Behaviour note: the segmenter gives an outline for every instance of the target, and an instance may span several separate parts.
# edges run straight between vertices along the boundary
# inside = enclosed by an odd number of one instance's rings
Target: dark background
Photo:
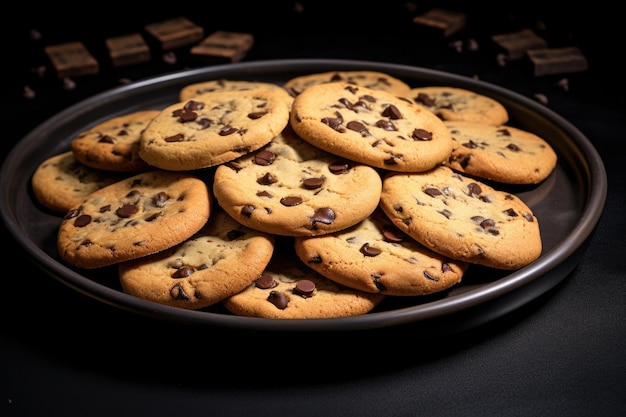
[[[50,1],[44,5],[16,4],[3,25],[2,152],[3,157],[29,130],[70,105],[121,83],[204,65],[188,53],[189,47],[176,48],[176,63],[165,63],[158,46],[143,31],[144,25],[182,15],[205,28],[205,36],[217,30],[252,33],[256,42],[243,61],[291,58],[337,58],[388,62],[436,69],[488,81],[532,98],[541,93],[549,99],[546,105],[578,127],[598,149],[607,170],[609,189],[605,210],[594,237],[577,267],[563,282],[539,298],[505,316],[460,334],[426,340],[410,325],[377,331],[324,334],[280,334],[199,328],[160,322],[122,311],[75,292],[39,271],[4,230],[4,266],[0,323],[0,416],[252,415],[431,416],[526,416],[530,415],[617,416],[626,415],[626,287],[623,258],[625,251],[623,144],[624,130],[624,79],[621,68],[624,38],[620,14],[602,2],[558,8],[537,1],[493,3],[469,2],[298,2],[249,2],[231,1],[220,4],[184,2],[135,7],[117,2],[85,2],[76,7]],[[530,27],[552,47],[578,46],[589,60],[588,71],[535,78],[526,60],[498,66],[491,35],[516,31]],[[99,74],[72,78],[75,86],[68,90],[56,76],[43,51],[45,45],[82,40],[101,64]],[[151,62],[117,69],[110,66],[103,39],[140,31],[151,45]],[[469,17],[464,29],[449,38],[424,33],[410,20],[435,6],[463,12]],[[450,43],[460,41],[465,47],[472,38],[480,49],[457,51]],[[37,94],[33,99],[22,96],[26,84]],[[48,67],[42,78],[32,70],[42,65]],[[556,83],[565,77],[570,85],[567,92]],[[31,38],[32,28],[42,35],[40,39]]]

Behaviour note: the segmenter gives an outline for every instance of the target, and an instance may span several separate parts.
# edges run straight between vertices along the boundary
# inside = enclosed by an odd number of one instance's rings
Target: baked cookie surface
[[[412,88],[405,97],[409,98],[434,113],[443,120],[462,121],[470,121],[498,125],[507,123],[509,119],[508,111],[504,105],[488,96],[477,93],[467,89],[443,86],[428,86],[426,87]]]
[[[409,172],[418,172],[430,169],[446,160],[452,151],[453,142],[448,129],[438,117],[421,106],[385,91],[372,89],[343,82],[335,82],[311,86],[295,97],[290,116],[290,123],[295,132],[308,142],[331,153],[374,167],[392,171]]]
[[[60,259],[71,266],[88,269],[107,266],[159,252],[182,242],[190,237],[204,226],[210,215],[211,203],[209,191],[203,180],[188,173],[154,170],[135,175],[95,191],[67,212],[60,225],[57,236],[57,246]]]
[[[547,178],[557,165],[557,154],[547,141],[531,132],[505,125],[489,125],[484,123],[457,121],[444,121],[455,143],[450,158],[444,163],[454,170],[466,174],[490,180],[511,184],[536,184]]]
[[[179,245],[156,254],[121,263],[118,266],[120,282],[125,293],[162,304],[188,309],[200,309],[214,304],[244,289],[262,274],[270,260],[274,249],[274,237],[242,226],[221,210],[216,210],[204,227],[192,237]]]
[[[166,108],[157,115],[144,131],[140,143],[139,156],[154,167],[173,171],[194,170],[213,166],[229,161],[253,151],[268,143],[275,136],[282,131],[288,122],[289,110],[287,103],[276,93],[263,88],[252,90],[226,91],[204,93],[187,101],[177,103]]]
[[[183,102],[191,99],[197,96],[208,92],[235,91],[259,89],[267,89],[275,92],[285,100],[290,107],[293,98],[286,89],[277,84],[266,82],[255,81],[237,80],[220,79],[218,80],[211,80],[187,85],[180,90],[179,95],[179,101]]]
[[[123,173],[100,170],[88,167],[77,161],[72,152],[68,151],[61,154],[55,155],[42,162],[37,168],[31,178],[31,186],[35,197],[41,205],[57,213],[66,214],[68,210],[77,205],[87,196],[93,192],[129,176]]]
[[[323,234],[343,229],[357,223],[373,212],[379,203],[382,181],[379,173],[371,167],[337,157],[309,144],[287,127],[268,144],[259,150],[231,162],[218,166],[214,174],[213,194],[221,207],[239,222],[251,228],[273,234],[289,236],[307,236]]]
[[[378,210],[369,217],[358,224],[343,231],[315,237],[295,237],[295,249],[298,256],[306,265],[328,278],[343,285],[363,291],[395,296],[418,296],[443,291],[460,282],[469,264],[447,258],[428,249],[397,228],[385,214]]]
[[[347,317],[366,314],[376,307],[386,297],[379,293],[369,293],[346,287],[326,278],[302,263],[293,253],[293,243],[290,238],[280,238],[288,240],[280,243],[291,248],[278,249],[263,274],[244,290],[224,300],[221,304],[234,315],[275,319],[317,319]]]
[[[373,89],[387,91],[396,94],[406,94],[410,90],[410,86],[400,79],[379,71],[356,70],[354,71],[333,71],[308,74],[296,77],[286,81],[284,87],[294,97],[298,95],[307,88],[313,85],[329,83],[330,82],[344,82]]]
[[[143,131],[154,117],[159,114],[161,110],[142,110],[112,118],[96,125],[81,133],[71,141],[70,145],[76,159],[88,167],[104,170],[135,173],[148,169],[148,164],[139,157],[139,143]]]
[[[542,247],[539,224],[531,209],[516,195],[495,189],[479,181],[463,176],[444,165],[428,172],[418,173],[390,173],[384,178],[380,206],[397,227],[431,250],[453,259],[499,269],[512,270],[528,265],[541,255]]]

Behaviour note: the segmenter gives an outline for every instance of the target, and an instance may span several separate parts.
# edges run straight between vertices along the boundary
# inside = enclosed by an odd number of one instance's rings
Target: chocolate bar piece
[[[109,38],[105,40],[113,66],[119,67],[122,66],[146,62],[150,60],[150,50],[143,37],[138,33]]]
[[[466,14],[464,13],[438,8],[434,8],[421,15],[413,18],[413,22],[424,27],[433,29],[438,32],[444,37],[448,37],[457,32],[465,26],[466,22]]]
[[[525,53],[529,50],[538,49],[543,49],[548,47],[547,41],[537,35],[536,35],[531,29],[526,29],[516,32],[494,35],[493,35],[491,39],[505,51],[506,51],[508,60],[518,60],[524,57]]]
[[[210,61],[224,61],[233,63],[241,61],[245,56],[254,43],[254,39],[251,34],[245,33],[222,31],[216,31],[190,50],[192,54]]]
[[[586,58],[582,53],[578,47],[562,47],[560,48],[552,48],[536,49],[527,51],[527,55],[534,67],[534,76],[540,76],[567,73],[582,72],[588,70],[588,62]]]
[[[51,45],[44,48],[45,52],[51,61],[57,72],[58,78],[74,77],[83,75],[96,74],[99,72],[99,63],[91,54],[82,42],[76,41],[61,44]]]
[[[191,44],[201,39],[204,35],[204,29],[184,17],[175,18],[159,22],[152,23],[145,26],[145,30],[157,39],[160,43],[163,50],[168,50]]]

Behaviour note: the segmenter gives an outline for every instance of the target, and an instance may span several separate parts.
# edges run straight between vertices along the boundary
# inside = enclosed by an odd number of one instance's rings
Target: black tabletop
[[[289,2],[236,2],[218,7],[186,5],[131,15],[123,9],[65,9],[57,3],[35,10],[19,4],[19,29],[2,36],[8,46],[2,65],[11,76],[4,78],[2,108],[3,156],[33,128],[69,106],[102,91],[156,75],[208,65],[190,55],[188,46],[175,49],[173,61],[155,48],[148,63],[117,67],[110,66],[103,39],[142,30],[149,23],[183,15],[205,28],[206,34],[219,30],[252,33],[255,42],[241,62],[297,58],[332,58],[386,62],[434,69],[476,78],[540,101],[577,127],[592,143],[603,160],[608,179],[608,194],[602,218],[573,271],[553,288],[511,312],[463,332],[423,338],[411,323],[383,329],[348,332],[272,332],[211,328],[167,322],[122,310],[80,293],[41,271],[2,224],[4,266],[0,323],[0,416],[168,416],[172,415],[435,416],[527,416],[532,415],[617,416],[626,415],[626,275],[620,260],[626,252],[624,212],[626,199],[623,168],[623,81],[613,56],[623,49],[614,33],[618,18],[608,9],[545,11],[535,2],[484,10],[473,2],[440,2],[435,5],[467,15],[464,28],[449,36],[422,30],[411,19],[434,7],[432,2],[381,2],[366,9],[365,3]],[[590,63],[586,71],[536,77],[525,59],[501,63],[491,36],[531,28],[552,46],[578,46]],[[102,64],[98,74],[58,80],[43,51],[45,45],[82,40]],[[36,68],[47,67],[43,76]]]

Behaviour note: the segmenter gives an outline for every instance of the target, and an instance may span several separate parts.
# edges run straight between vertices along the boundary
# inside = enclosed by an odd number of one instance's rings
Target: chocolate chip
[[[401,231],[396,228],[395,228],[389,226],[385,226],[383,230],[383,236],[385,240],[391,243],[399,243],[403,241],[404,241],[404,235]]]
[[[412,138],[416,140],[427,141],[433,140],[432,139],[432,133],[420,128],[416,128],[413,132],[412,134]]]
[[[238,129],[233,127],[229,125],[226,125],[228,126],[224,126],[219,132],[219,135],[222,136],[227,136],[234,133],[238,131]]]
[[[273,196],[272,194],[265,190],[264,190],[256,193],[257,196],[261,197],[265,197],[272,198]]]
[[[360,109],[364,109],[368,110],[369,109],[367,105],[364,101],[360,100],[359,100],[353,104],[348,100],[344,98],[340,98],[339,101],[342,104],[348,109],[352,110],[358,113],[359,108]]]
[[[435,100],[433,99],[425,93],[418,93],[417,97],[415,97],[415,101],[429,107],[434,107],[435,105]]]
[[[114,138],[109,135],[104,135],[97,141],[100,143],[108,143],[113,144],[114,142]]]
[[[76,217],[80,215],[81,211],[80,209],[71,209],[65,214],[64,219],[68,219]]]
[[[103,213],[108,212],[111,210],[111,205],[110,204],[100,207],[99,212],[99,213]]]
[[[246,217],[251,217],[252,213],[255,209],[255,207],[251,205],[245,205],[241,210],[241,214]]]
[[[174,116],[178,117],[178,121],[182,123],[193,121],[198,117],[198,115],[195,111],[187,109],[178,109],[173,112]]]
[[[276,154],[270,151],[266,150],[262,150],[255,155],[253,161],[256,165],[265,166],[271,165],[275,160],[276,158]]]
[[[310,280],[303,279],[298,281],[294,289],[294,292],[306,298],[312,296],[313,293],[316,287],[314,282]]]
[[[116,210],[116,214],[120,217],[122,218],[126,218],[130,217],[135,214],[139,211],[139,209],[136,205],[132,204],[124,204],[124,205],[120,207]]]
[[[361,133],[362,135],[366,135],[369,134],[366,127],[361,122],[355,121],[351,121],[347,123],[346,127],[351,130]]]
[[[383,110],[382,115],[391,119],[394,120],[402,119],[402,114],[398,108],[394,105],[393,104],[389,105]]]
[[[495,221],[492,219],[485,219],[480,222],[480,226],[484,229],[489,229],[494,227],[495,225]]]
[[[385,292],[387,289],[385,285],[380,282],[380,278],[382,278],[382,274],[372,274],[371,277],[377,289],[381,292]]]
[[[478,184],[474,183],[470,183],[469,185],[468,183],[468,192],[470,196],[475,197],[479,196],[482,192],[482,190],[480,186]]]
[[[503,212],[503,213],[511,217],[517,217],[518,215],[515,211],[514,209],[510,208],[504,211]]]
[[[249,118],[253,120],[258,119],[262,117],[268,113],[269,112],[266,111],[262,112],[256,112],[250,113],[246,116]]]
[[[462,146],[467,147],[465,148],[472,149],[479,148],[478,144],[472,140],[469,140],[469,141],[462,144]]]
[[[272,174],[268,172],[263,176],[257,179],[257,183],[261,185],[270,185],[277,182],[278,181]]]
[[[170,198],[168,194],[162,191],[158,193],[153,197],[153,202],[156,207],[163,207],[165,202]]]
[[[423,272],[424,277],[428,279],[428,280],[435,281],[435,282],[439,281],[439,279],[435,277],[430,274],[425,270]]]
[[[321,264],[323,261],[321,255],[313,255],[315,256],[311,256],[308,260],[309,263],[316,264]]]
[[[296,206],[302,203],[302,198],[295,196],[287,196],[289,197],[285,197],[281,198],[280,202],[285,206],[289,207]]]
[[[183,108],[186,110],[200,110],[204,108],[204,103],[192,100],[190,100],[185,104]]]
[[[431,187],[430,187],[423,190],[425,194],[426,194],[432,197],[438,196],[443,194],[439,189]]]
[[[397,161],[398,157],[396,155],[390,154],[390,157],[384,160],[384,164],[387,165],[397,165],[398,162]]]
[[[211,120],[205,117],[204,117],[197,119],[196,122],[201,128],[201,129],[205,129],[211,126],[213,123]]]
[[[238,172],[243,168],[238,163],[231,161],[228,162],[224,164],[236,172]]]
[[[91,216],[86,214],[82,214],[75,219],[74,224],[75,227],[82,227],[86,226],[91,223],[92,219],[92,217]]]
[[[321,118],[321,122],[327,125],[333,129],[339,131],[340,127],[343,122],[343,118],[334,118],[326,117],[322,119]]]
[[[443,210],[438,212],[447,218],[449,219],[452,215],[452,212],[450,210],[446,209]]]
[[[325,179],[321,178],[317,177],[318,178],[311,177],[313,178],[307,178],[303,180],[303,186],[307,189],[315,189],[320,188],[323,184]]]
[[[257,288],[264,289],[268,289],[276,287],[278,285],[273,276],[270,274],[265,273],[255,280],[255,285]]]
[[[315,229],[316,223],[331,224],[335,221],[335,212],[330,208],[320,208],[315,210],[315,214],[311,217],[312,224]]]
[[[361,246],[360,251],[363,255],[371,257],[374,257],[378,255],[383,251],[378,248],[372,247],[367,243],[365,243]]]
[[[190,299],[189,295],[185,292],[181,284],[179,283],[175,285],[170,289],[170,295],[173,299],[180,300],[188,300]]]
[[[284,310],[288,305],[288,300],[286,296],[281,292],[275,291],[271,291],[269,295],[268,296],[267,300],[277,307],[279,309]]]
[[[338,161],[334,162],[329,165],[329,169],[332,173],[337,175],[347,173],[351,167],[351,163],[344,161]]]
[[[379,120],[375,123],[376,127],[380,128],[386,131],[397,131],[397,129],[393,123],[391,121],[387,120]]]
[[[147,222],[151,222],[155,220],[160,217],[161,217],[162,213],[154,213],[144,219]]]
[[[184,278],[189,276],[193,274],[194,273],[194,269],[192,267],[188,266],[183,266],[175,271],[172,275],[172,278]]]
[[[506,146],[507,150],[508,149],[515,152],[521,151],[521,149],[516,145],[512,143],[511,143]]]
[[[233,147],[233,151],[242,154],[246,154],[250,152],[251,148],[250,146],[236,145],[238,146]]]
[[[184,138],[184,135],[180,133],[175,135],[174,135],[164,138],[165,142],[182,142]]]

